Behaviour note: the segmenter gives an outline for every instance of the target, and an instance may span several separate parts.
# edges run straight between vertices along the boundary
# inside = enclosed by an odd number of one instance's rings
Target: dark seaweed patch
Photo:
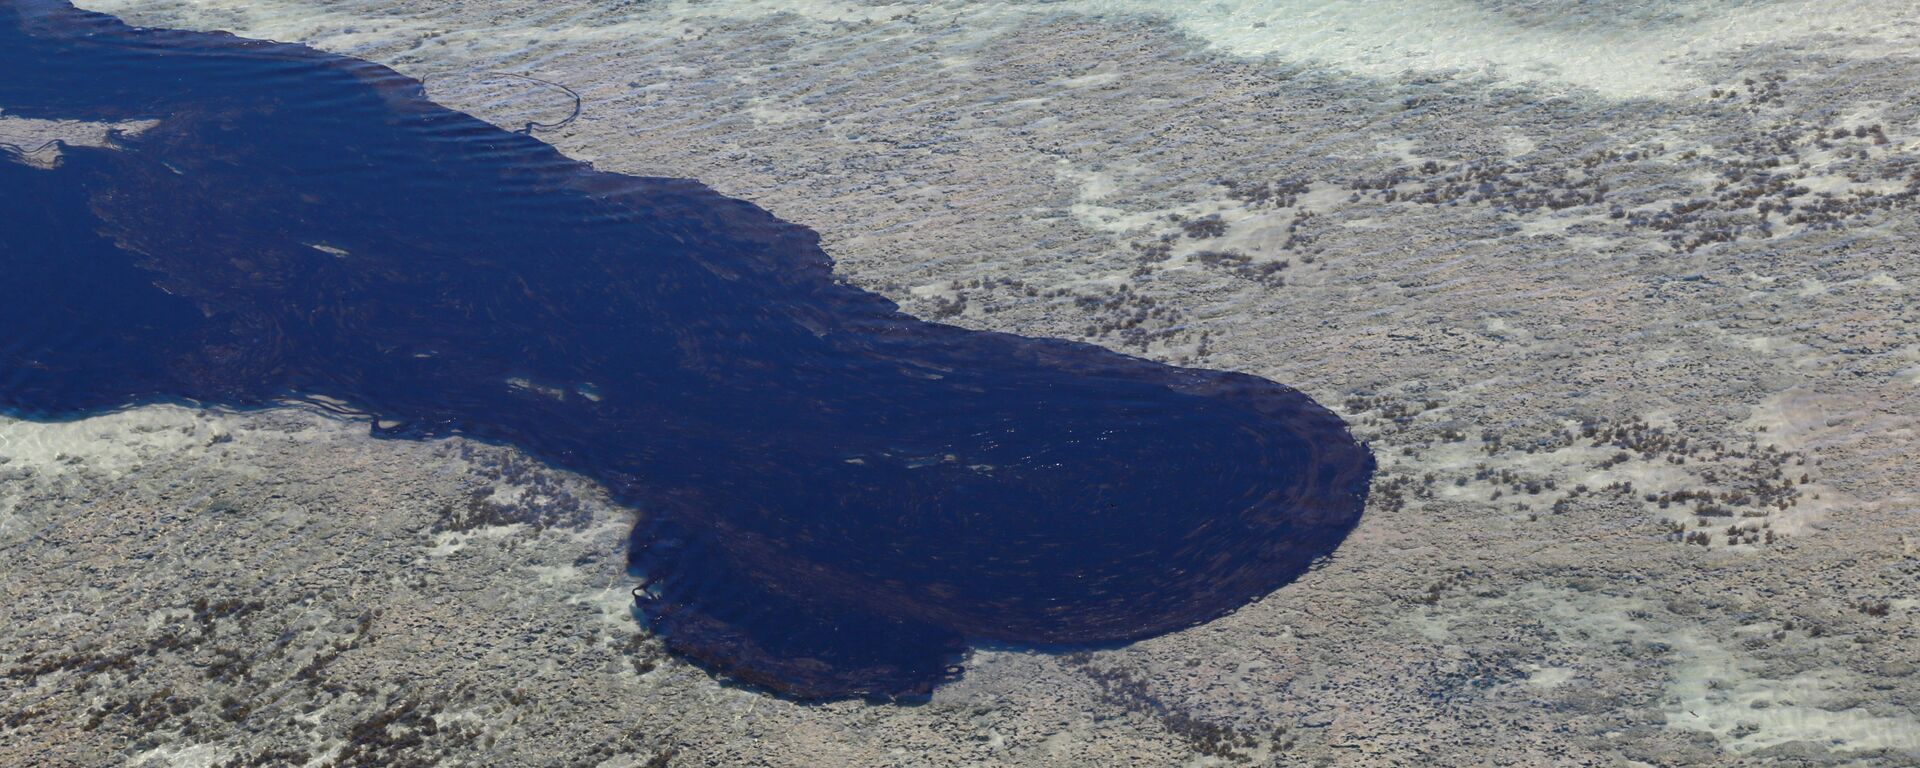
[[[946,678],[970,641],[1068,645],[1122,642],[1208,621],[1284,585],[1338,545],[1357,520],[1374,462],[1337,417],[1294,390],[1246,375],[1165,366],[1081,344],[964,330],[905,317],[889,301],[836,282],[813,233],[690,181],[599,173],[535,140],[432,105],[418,83],[375,65],[292,46],[207,34],[137,29],[48,0],[0,1],[0,107],[13,115],[85,120],[158,119],[160,125],[111,149],[72,148],[56,171],[0,161],[0,339],[0,409],[50,419],[165,398],[254,407],[290,397],[326,397],[374,415],[376,435],[409,439],[461,434],[508,444],[596,479],[643,513],[630,547],[644,616],[669,649],[724,675],[798,697],[921,697]],[[561,505],[521,520],[479,498],[441,521],[448,530],[495,523],[578,524],[578,510]],[[427,738],[404,707],[363,734],[383,751]]]

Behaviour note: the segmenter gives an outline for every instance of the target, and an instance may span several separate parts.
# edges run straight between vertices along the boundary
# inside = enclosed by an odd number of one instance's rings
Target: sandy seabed
[[[1298,387],[1348,418],[1382,460],[1366,518],[1328,566],[1221,621],[1117,649],[1065,655],[979,650],[964,677],[921,706],[795,704],[721,684],[663,653],[629,616],[623,548],[631,517],[591,484],[494,446],[371,440],[365,425],[302,407],[238,413],[155,406],[70,423],[0,423],[0,541],[9,559],[0,650],[0,762],[57,765],[1435,765],[1911,764],[1920,757],[1919,538],[1911,455],[1920,415],[1915,190],[1920,188],[1920,26],[1903,3],[1664,3],[1420,2],[1389,18],[1354,4],[1239,3],[1172,18],[1131,15],[1145,4],[404,3],[391,1],[91,2],[138,23],[307,42],[421,77],[438,101],[510,128],[567,114],[565,93],[496,72],[532,74],[583,94],[581,119],[540,137],[609,171],[694,178],[818,230],[844,277],[944,323],[1092,341],[1157,360],[1245,371]],[[0,136],[103,135],[99,126],[10,123],[0,103]]]

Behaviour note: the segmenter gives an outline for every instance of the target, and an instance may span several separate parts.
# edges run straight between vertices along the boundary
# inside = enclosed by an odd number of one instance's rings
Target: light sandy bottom
[[[108,147],[114,133],[133,137],[156,124],[154,120],[109,122],[92,122],[69,120],[46,120],[9,116],[0,111],[0,149],[10,150],[14,161],[45,169],[56,168],[60,162],[61,144],[84,147]]]

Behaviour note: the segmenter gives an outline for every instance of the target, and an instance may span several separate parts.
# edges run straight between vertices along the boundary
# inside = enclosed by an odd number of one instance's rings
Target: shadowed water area
[[[158,126],[102,149],[64,147],[56,169],[0,161],[0,409],[34,418],[67,418],[136,403],[175,399],[240,407],[328,397],[376,417],[376,434],[412,439],[458,434],[509,444],[600,481],[641,513],[630,547],[643,617],[674,651],[717,673],[800,698],[919,697],[958,672],[954,665],[970,642],[1076,646],[1132,640],[1214,619],[1289,582],[1337,546],[1359,518],[1373,461],[1334,415],[1293,389],[1243,374],[1170,367],[1082,344],[952,328],[907,317],[886,299],[836,282],[814,233],[691,181],[600,173],[537,141],[430,103],[419,84],[380,66],[290,45],[179,31],[142,30],[45,0],[0,0],[0,112],[12,117],[98,121],[158,119]]]

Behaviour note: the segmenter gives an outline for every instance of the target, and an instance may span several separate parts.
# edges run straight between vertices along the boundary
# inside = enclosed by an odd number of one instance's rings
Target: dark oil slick
[[[1335,416],[1290,388],[1241,374],[1170,367],[1075,343],[977,332],[913,320],[882,298],[835,282],[814,233],[690,181],[599,173],[539,142],[431,104],[419,84],[382,67],[305,48],[210,34],[138,29],[49,0],[0,0],[0,110],[13,117],[92,120],[159,119],[158,126],[111,149],[66,148],[55,170],[0,160],[0,409],[34,418],[63,418],[159,399],[253,407],[289,397],[333,398],[377,417],[376,432],[401,438],[460,434],[507,443],[602,481],[643,515],[630,547],[645,618],[675,652],[726,676],[800,698],[922,697],[948,677],[969,642],[1067,646],[1125,641],[1209,621],[1289,582],[1338,545],[1358,519],[1373,461]]]

